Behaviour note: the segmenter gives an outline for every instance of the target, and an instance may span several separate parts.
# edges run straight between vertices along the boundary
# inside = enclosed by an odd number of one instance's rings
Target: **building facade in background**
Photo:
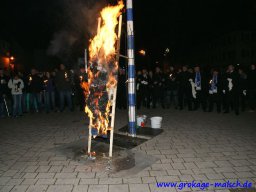
[[[256,64],[256,31],[233,31],[235,32],[228,33],[224,35],[210,39],[210,40],[206,41],[202,44],[197,45],[193,50],[190,56],[190,60],[194,63],[199,64],[203,66],[216,66],[221,67],[226,66],[230,64],[243,66],[247,66],[253,63]]]

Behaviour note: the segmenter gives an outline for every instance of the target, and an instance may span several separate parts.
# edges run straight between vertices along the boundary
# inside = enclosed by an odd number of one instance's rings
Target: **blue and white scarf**
[[[217,75],[213,75],[211,83],[211,90],[213,93],[217,93],[217,89],[218,77]]]
[[[195,78],[195,82],[196,90],[201,90],[201,76],[200,72],[196,72]]]

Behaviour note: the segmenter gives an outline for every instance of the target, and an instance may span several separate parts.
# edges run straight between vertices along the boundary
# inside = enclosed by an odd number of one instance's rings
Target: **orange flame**
[[[89,50],[90,59],[93,59],[95,57],[99,57],[102,59],[108,59],[107,57],[112,55],[115,54],[115,46],[117,38],[117,34],[115,33],[115,29],[118,23],[117,19],[120,15],[121,14],[121,10],[124,6],[123,2],[121,1],[120,1],[117,6],[109,6],[105,8],[101,11],[101,16],[103,20],[103,24],[97,34],[92,40],[90,45]]]
[[[111,105],[112,104],[109,97],[104,111],[100,111],[99,102],[102,102],[102,96],[107,92],[109,93],[110,89],[114,88],[117,84],[116,75],[118,68],[117,62],[113,62],[115,61],[116,48],[115,48],[117,40],[116,27],[118,23],[118,18],[121,14],[121,10],[123,9],[124,5],[121,0],[116,6],[108,6],[104,8],[101,12],[102,26],[99,22],[98,30],[96,35],[91,41],[89,48],[90,65],[93,65],[93,62],[97,62],[98,67],[107,73],[107,82],[105,86],[105,89],[98,92],[90,93],[90,88],[95,79],[99,78],[101,70],[96,72],[92,70],[89,65],[88,70],[88,83],[82,83],[82,87],[83,87],[87,96],[92,98],[93,105],[98,106],[91,109],[87,104],[85,111],[90,119],[90,126],[97,129],[99,134],[106,134],[109,129],[109,116]]]

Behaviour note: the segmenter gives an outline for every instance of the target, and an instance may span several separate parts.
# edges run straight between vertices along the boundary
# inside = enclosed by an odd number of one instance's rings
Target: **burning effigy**
[[[116,86],[117,82],[118,62],[116,58],[116,47],[118,36],[116,32],[116,28],[118,24],[118,18],[121,14],[121,10],[124,8],[123,2],[120,1],[117,6],[108,6],[103,9],[100,14],[100,18],[98,20],[98,28],[96,36],[90,41],[89,50],[89,63],[87,71],[88,75],[88,83],[82,84],[86,94],[86,104],[85,111],[90,119],[89,130],[89,141],[91,136],[95,137],[100,135],[102,136],[107,135],[107,131],[111,129],[111,127],[109,124],[110,116],[110,112],[112,104],[111,98],[111,94]],[[90,152],[89,147],[88,145],[88,152]]]

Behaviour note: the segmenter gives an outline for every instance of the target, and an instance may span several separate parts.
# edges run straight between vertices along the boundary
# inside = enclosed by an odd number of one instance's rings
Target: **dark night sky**
[[[156,1],[142,0],[134,0],[135,16],[135,25],[136,45],[137,49],[144,48],[149,51],[152,56],[157,58],[159,53],[167,46],[175,50],[177,55],[181,57],[185,56],[193,46],[203,41],[207,38],[216,35],[222,34],[229,31],[244,29],[254,29],[256,21],[256,3],[252,0],[160,0]],[[1,25],[0,34],[2,39],[11,39],[19,43],[25,50],[42,49],[47,49],[53,37],[54,33],[68,26],[72,21],[69,17],[68,10],[63,4],[64,0],[43,0],[39,1],[29,0],[22,1],[18,0],[5,0],[0,7],[0,17]],[[74,4],[78,1],[88,5],[88,1],[93,5],[93,0],[66,0]]]

